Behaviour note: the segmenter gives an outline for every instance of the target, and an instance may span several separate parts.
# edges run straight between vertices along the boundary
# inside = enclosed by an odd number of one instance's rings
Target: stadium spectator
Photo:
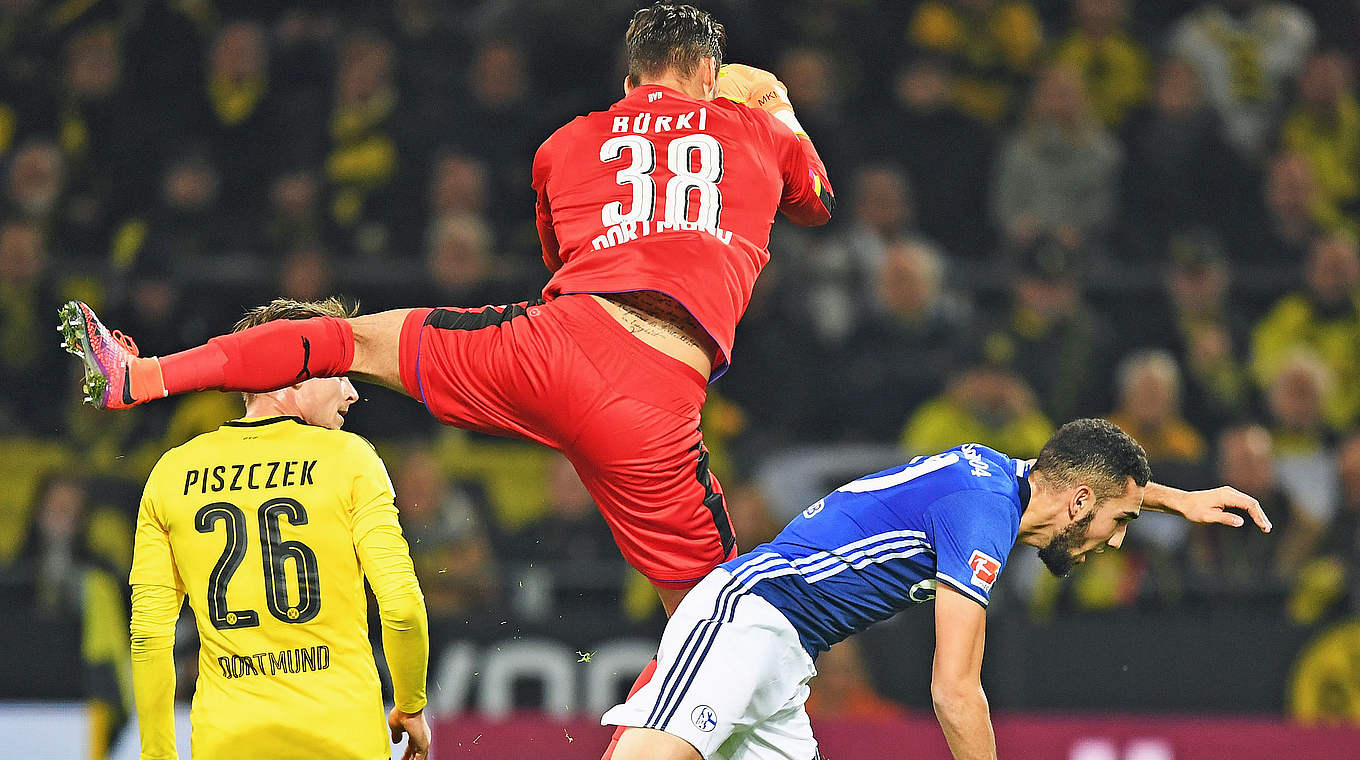
[[[942,393],[920,405],[906,422],[901,438],[902,449],[910,456],[972,442],[995,448],[1018,452],[1018,457],[1036,454],[1055,428],[1039,407],[1033,392],[1018,374],[1004,368],[981,364],[963,370],[947,383]]]
[[[365,30],[352,33],[341,43],[335,70],[334,98],[329,123],[330,145],[325,162],[331,220],[339,228],[342,238],[338,242],[349,253],[377,255],[387,252],[391,243],[385,212],[390,211],[391,185],[397,176],[401,158],[399,135],[401,96],[396,88],[393,72],[393,50],[390,42],[375,32]]]
[[[1299,153],[1308,160],[1320,189],[1322,216],[1331,226],[1346,225],[1353,233],[1356,229],[1356,219],[1343,219],[1343,211],[1353,216],[1360,207],[1360,107],[1353,92],[1352,64],[1345,55],[1337,51],[1328,51],[1311,56],[1298,82],[1299,103],[1285,119],[1281,131],[1281,141],[1285,149]]]
[[[569,461],[560,455],[552,455],[546,475],[548,506],[544,516],[506,537],[506,557],[512,557],[517,566],[507,569],[507,580],[513,580],[516,573],[529,586],[547,586],[543,593],[548,601],[548,607],[540,611],[541,619],[567,619],[600,620],[618,614],[628,568],[619,553],[609,529]]]
[[[1286,151],[1272,155],[1267,166],[1261,194],[1263,208],[1255,213],[1236,217],[1229,233],[1234,261],[1253,265],[1259,269],[1255,273],[1259,279],[1264,273],[1273,272],[1284,283],[1270,282],[1280,289],[1291,287],[1303,280],[1305,262],[1314,239],[1325,230],[1325,198],[1307,159],[1300,154]]]
[[[65,187],[65,160],[57,144],[46,137],[34,136],[17,146],[9,163],[5,178],[3,211],[5,215],[33,222],[48,234],[58,234],[66,231],[65,224],[71,220],[62,217],[61,208]]]
[[[301,245],[285,253],[278,265],[277,285],[274,289],[280,297],[302,302],[323,300],[336,290],[334,275],[336,271],[333,259],[325,249],[311,245]]]
[[[122,54],[115,25],[100,21],[74,33],[66,40],[55,131],[68,163],[68,183],[74,204],[78,206],[87,226],[103,229],[137,208],[138,200],[149,196],[156,180],[157,155],[154,126],[147,123],[148,114],[127,106],[128,92],[122,70]]]
[[[947,262],[938,249],[925,240],[912,238],[890,240],[869,279],[871,294],[854,329],[825,365],[819,383],[830,390],[817,408],[828,438],[890,443],[896,439],[903,421],[916,407],[938,392],[957,367],[956,341],[972,329],[971,305],[946,288]]]
[[[1325,420],[1335,430],[1345,430],[1360,417],[1360,354],[1353,348],[1360,343],[1360,252],[1353,237],[1338,233],[1317,238],[1312,244],[1307,263],[1305,287],[1283,296],[1254,327],[1252,337],[1252,370],[1256,383],[1263,388],[1272,387],[1287,360],[1302,347],[1316,353],[1332,378],[1324,400]]]
[[[534,90],[524,50],[511,38],[486,39],[476,46],[466,72],[461,94],[449,112],[448,132],[460,141],[461,150],[480,158],[496,169],[490,175],[490,197],[497,199],[519,197],[531,183],[532,159],[538,146],[557,125],[545,121],[544,96]],[[493,225],[500,231],[524,224],[524,216],[514,203],[495,203],[490,209]]]
[[[923,191],[913,197],[921,229],[952,253],[979,257],[988,249],[988,226],[976,223],[986,215],[986,195],[995,139],[993,127],[963,112],[952,100],[950,90],[952,76],[947,58],[934,54],[919,54],[899,64],[888,95],[868,107],[865,147],[874,158],[900,163]]]
[[[1104,386],[1112,345],[1111,331],[1104,318],[1087,304],[1080,284],[1084,269],[1081,254],[1046,236],[1033,241],[1020,251],[1017,269],[1009,280],[1009,304],[995,311],[977,334],[975,354],[988,361],[1013,367],[1039,397],[1041,407],[1050,419],[1067,419],[1078,413],[1109,409],[1108,391]]]
[[[59,302],[62,295],[50,264],[48,243],[44,234],[36,223],[14,219],[0,221],[0,347],[0,373],[6,378],[0,396],[0,429],[10,434],[27,433],[58,436],[67,392],[53,387],[52,378],[63,376],[62,366],[52,364],[52,353],[32,339],[32,332],[41,324],[42,314]]]
[[[295,148],[285,125],[277,88],[283,78],[270,70],[270,52],[266,29],[258,22],[237,20],[225,23],[217,33],[207,52],[206,74],[200,88],[194,122],[188,125],[188,132],[205,142],[211,160],[219,169],[223,212],[254,219],[263,213],[268,196],[261,192],[271,177],[271,170]]]
[[[10,610],[19,617],[68,627],[80,633],[75,639],[76,651],[61,652],[57,655],[81,662],[81,686],[88,711],[89,748],[93,757],[103,757],[131,712],[129,660],[127,654],[128,613],[122,580],[130,564],[131,530],[125,516],[104,502],[120,492],[104,483],[94,484],[69,474],[51,473],[38,486],[30,516],[30,527],[16,562],[6,570],[7,580],[31,592],[33,608]]]
[[[1141,105],[1149,95],[1149,54],[1127,29],[1128,15],[1127,0],[1076,0],[1072,3],[1074,15],[1073,27],[1057,46],[1054,56],[1056,60],[1080,75],[1084,83],[1094,113],[1108,128],[1117,129],[1132,110]]]
[[[1120,362],[1117,372],[1119,399],[1118,406],[1106,417],[1141,442],[1151,464],[1161,470],[1167,465],[1193,468],[1202,463],[1206,455],[1206,444],[1201,434],[1183,418],[1181,411],[1181,392],[1180,369],[1173,355],[1167,350],[1149,349],[1131,353]],[[1176,478],[1183,483],[1187,478]]]
[[[797,94],[795,102],[800,121],[809,135],[816,139],[825,163],[845,170],[854,165],[854,143],[860,139],[861,120],[854,117],[854,111],[848,108],[843,96],[846,90],[841,74],[848,68],[831,50],[821,47],[802,45],[788,49],[779,58],[773,71],[785,84],[790,92]]]
[[[909,23],[907,39],[912,46],[947,58],[955,74],[952,97],[962,110],[975,118],[994,124],[1003,122],[1017,110],[1016,106],[1038,62],[1044,40],[1044,31],[1034,5],[1026,0],[961,0],[947,3],[940,0],[928,0],[917,7]]]
[[[1225,427],[1217,439],[1217,477],[1224,482],[1256,498],[1271,517],[1274,528],[1269,538],[1248,533],[1204,530],[1205,526],[1192,526],[1187,556],[1187,589],[1193,598],[1232,604],[1254,604],[1277,609],[1289,575],[1316,535],[1316,524],[1300,513],[1278,480],[1271,434],[1258,423],[1242,423]]]
[[[1124,157],[1121,146],[1092,115],[1080,77],[1063,65],[1055,63],[1040,72],[1020,124],[1008,135],[997,157],[993,178],[992,217],[1006,240],[1013,245],[1026,245],[1045,235],[1053,236],[1069,247],[1083,246],[1099,250],[1115,217],[1119,171]]]
[[[1172,348],[1184,373],[1187,419],[1201,431],[1217,430],[1229,421],[1240,418],[1250,410],[1253,400],[1253,388],[1248,370],[1250,326],[1235,298],[1230,298],[1231,274],[1218,238],[1209,230],[1198,228],[1173,235],[1169,245],[1171,262],[1167,269],[1164,312],[1159,315],[1152,309],[1144,326],[1142,345],[1164,345]]]
[[[1267,390],[1267,399],[1276,471],[1282,486],[1291,497],[1291,501],[1313,526],[1325,525],[1334,515],[1339,498],[1333,433],[1328,427],[1325,416],[1325,400],[1336,379],[1320,358],[1307,348],[1300,347],[1287,357]]]
[[[1234,199],[1242,195],[1240,187],[1254,181],[1223,136],[1220,116],[1205,103],[1197,71],[1184,59],[1168,58],[1160,64],[1150,104],[1131,116],[1123,131],[1128,154],[1121,183],[1121,226],[1122,259],[1143,262],[1160,261],[1170,236],[1176,231],[1203,225],[1220,229],[1229,223],[1228,213],[1250,206]]]
[[[1312,18],[1299,6],[1283,0],[1215,0],[1204,2],[1180,19],[1171,30],[1168,45],[1171,53],[1187,60],[1198,70],[1208,100],[1222,117],[1227,139],[1244,157],[1258,162],[1271,143],[1271,135],[1289,84],[1302,69],[1315,40],[1316,30]]]
[[[423,195],[418,199],[412,198],[402,213],[404,230],[399,228],[397,232],[401,247],[412,251],[427,250],[429,232],[439,219],[468,215],[480,218],[486,224],[492,224],[489,215],[492,196],[491,168],[485,161],[473,155],[445,147],[438,150],[430,159],[428,176],[423,187]],[[503,242],[508,242],[503,231],[492,226],[488,229],[494,247]]]
[[[890,164],[877,163],[861,167],[854,176],[850,222],[835,234],[812,245],[807,256],[785,264],[798,273],[784,282],[793,290],[785,295],[805,303],[806,312],[803,317],[817,339],[830,348],[839,346],[854,328],[861,315],[860,305],[872,290],[871,274],[880,267],[886,247],[890,241],[912,235],[916,217],[910,180],[901,168]]]
[[[1339,616],[1353,615],[1360,610],[1360,435],[1352,434],[1341,444],[1337,457],[1341,490],[1340,506],[1335,516],[1322,532],[1316,558],[1301,569],[1299,586],[1300,592],[1312,585],[1314,596],[1305,602],[1311,610],[1305,610],[1306,622],[1312,622],[1330,612]],[[1296,593],[1296,600],[1303,602],[1301,595]]]
[[[491,228],[479,217],[468,213],[454,213],[436,216],[428,232],[425,254],[426,290],[422,302],[498,304],[510,302],[524,290],[510,263],[494,252]]]
[[[222,204],[222,176],[210,153],[201,144],[189,143],[177,148],[164,164],[157,193],[151,203],[123,221],[113,238],[110,255],[114,271],[125,272],[146,269],[169,271],[185,277],[196,268],[211,266],[216,259],[229,252],[237,252],[251,237],[247,220],[229,212]]]
[[[471,481],[451,481],[435,456],[421,449],[411,448],[404,452],[392,476],[403,529],[432,623],[464,622],[477,611],[481,614],[502,609],[501,580],[497,557],[493,553],[492,527],[488,523],[489,508],[483,488]]]
[[[317,172],[306,168],[296,168],[283,171],[272,178],[268,185],[268,205],[260,226],[260,235],[256,243],[260,253],[273,256],[300,246],[324,244],[328,238],[327,216],[322,208],[321,185]]]
[[[428,214],[433,217],[463,213],[486,214],[491,202],[490,169],[486,161],[472,155],[448,150],[434,157],[426,201]]]

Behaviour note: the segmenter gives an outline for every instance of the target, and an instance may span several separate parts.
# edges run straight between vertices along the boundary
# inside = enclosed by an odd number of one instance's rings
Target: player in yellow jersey
[[[430,732],[424,717],[428,641],[426,609],[398,521],[393,490],[382,461],[364,438],[338,430],[357,394],[347,378],[309,378],[275,392],[246,395],[246,415],[164,454],[149,477],[140,507],[132,572],[131,649],[143,760],[176,758],[173,718],[175,675],[172,654],[175,621],[187,594],[200,636],[199,673],[191,714],[194,760],[269,758],[389,759],[388,732],[395,742],[410,734],[404,758],[426,758]],[[380,683],[368,637],[365,576],[377,597],[396,703],[384,729]],[[278,319],[353,316],[337,300],[313,303],[278,300],[248,313],[236,330]]]

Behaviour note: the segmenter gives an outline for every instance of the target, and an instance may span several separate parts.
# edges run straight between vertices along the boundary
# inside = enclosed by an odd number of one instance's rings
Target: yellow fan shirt
[[[395,509],[393,489],[382,462],[366,440],[349,433],[307,425],[292,416],[235,420],[165,453],[150,475],[139,509],[131,583],[133,587],[132,642],[134,686],[144,759],[176,758],[173,721],[174,668],[172,654],[175,621],[186,594],[199,632],[198,680],[191,711],[193,757],[197,760],[318,757],[372,760],[391,757],[380,685],[369,640],[364,578],[371,584],[382,616],[384,652],[392,675],[396,705],[406,713],[424,708],[428,642],[426,611]]]

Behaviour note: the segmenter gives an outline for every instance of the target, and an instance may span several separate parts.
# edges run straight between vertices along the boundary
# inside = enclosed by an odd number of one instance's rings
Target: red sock
[[[630,698],[649,682],[654,675],[657,667],[657,661],[655,656],[644,668],[626,696]],[[616,746],[627,726],[617,726],[610,743],[602,756],[601,760],[611,760]]]
[[[159,358],[165,387],[169,394],[208,390],[252,392],[269,392],[315,377],[341,376],[350,370],[354,353],[353,327],[346,320],[333,317],[317,317],[303,320],[276,320],[240,332],[214,338],[205,345]]]

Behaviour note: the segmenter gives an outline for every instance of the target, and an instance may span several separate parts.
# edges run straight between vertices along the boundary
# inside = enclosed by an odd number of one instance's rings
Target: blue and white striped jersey
[[[887,619],[910,604],[933,600],[937,583],[947,583],[986,607],[995,581],[1018,534],[1021,515],[1029,499],[1028,464],[977,444],[967,444],[931,457],[917,457],[908,463],[852,481],[804,510],[774,540],[723,564],[743,590],[764,597],[790,620],[812,657],[871,624]]]

